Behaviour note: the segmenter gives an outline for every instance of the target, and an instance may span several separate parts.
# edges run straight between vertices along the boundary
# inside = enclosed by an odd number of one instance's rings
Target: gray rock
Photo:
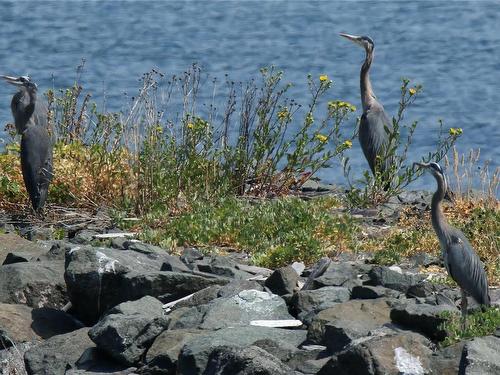
[[[146,296],[136,301],[122,303],[109,310],[107,314],[89,331],[89,336],[99,349],[104,351],[117,360],[127,365],[132,365],[138,363],[149,346],[158,335],[168,327],[168,320],[164,314],[162,308],[162,303],[158,300],[150,296]]]
[[[367,275],[373,266],[357,262],[348,262],[336,263],[332,262],[323,274],[323,275],[315,279],[313,284],[315,289],[327,286],[342,286],[351,288],[357,285],[361,285],[363,279],[367,279]]]
[[[308,338],[311,342],[319,344],[325,344],[331,352],[336,352],[341,350],[354,340],[368,335],[370,331],[381,327],[386,324],[390,323],[390,308],[386,299],[376,299],[374,300],[352,300],[332,307],[319,312],[313,320],[308,329]]]
[[[45,260],[54,260],[65,261],[65,253],[73,248],[79,246],[62,240],[54,240],[52,241],[47,241],[47,244],[50,246],[48,251],[39,258]]]
[[[436,350],[433,354],[431,358],[431,374],[448,375],[454,375],[459,374],[460,369],[460,365],[463,349],[465,342],[460,342],[451,346]]]
[[[61,308],[67,303],[66,286],[63,278],[64,268],[64,264],[59,261],[41,261],[39,262],[25,262],[6,265],[0,267],[0,303],[4,303],[25,304],[31,307],[48,307]]]
[[[300,319],[310,312],[317,312],[331,307],[339,303],[345,302],[350,299],[350,293],[348,288],[342,287],[324,287],[316,290],[308,290],[300,291],[294,294],[291,300],[291,307],[293,311]]]
[[[202,323],[204,317],[208,310],[209,306],[207,303],[203,305],[190,307],[182,307],[172,311],[168,316],[170,321],[169,328],[170,330],[185,329],[194,329],[199,327]]]
[[[250,346],[246,348],[233,348],[226,346],[222,346],[213,350],[209,357],[208,363],[203,375],[289,375],[293,371],[277,358],[260,348],[255,346]]]
[[[172,309],[177,309],[183,307],[191,307],[206,304],[219,297],[219,292],[222,287],[218,285],[213,285],[196,292],[188,299],[180,301],[173,306]]]
[[[102,248],[83,247],[78,249],[74,249],[66,253],[66,271],[64,275],[68,288],[68,292],[76,314],[84,323],[93,324],[108,309],[124,301],[135,300],[146,295],[157,297],[162,296],[162,303],[175,300],[212,285],[228,283],[225,279],[215,278],[207,279],[196,275],[165,271],[159,271],[164,261],[169,259],[167,254],[159,254],[155,253],[145,254],[129,250],[121,250]]]
[[[357,286],[353,287],[351,294],[352,299],[373,299],[385,297],[398,298],[401,293],[395,290],[387,288],[380,286],[375,286],[363,285],[361,286]]]
[[[11,346],[6,349],[0,350],[0,374],[11,375],[26,374],[24,362],[24,356],[25,352],[37,344],[39,342],[27,342],[23,343],[18,343],[15,347]]]
[[[423,276],[418,274],[402,273],[392,270],[387,267],[379,266],[374,266],[369,273],[370,280],[364,284],[376,286],[380,285],[388,288],[397,290],[401,292],[406,293],[409,288],[423,280]]]
[[[136,368],[127,366],[119,363],[113,360],[105,353],[94,346],[85,350],[75,364],[74,369],[71,369],[65,372],[65,375],[75,374],[98,375],[105,375],[109,374],[112,375],[131,374],[135,372]]]
[[[464,347],[461,366],[461,370],[464,371],[459,373],[466,375],[491,375],[500,373],[500,338],[493,336],[487,336],[475,338],[471,341],[466,343]]]
[[[79,231],[70,240],[70,241],[75,244],[82,244],[84,245],[89,244],[94,240],[94,236],[101,233],[98,232],[93,230],[84,229]]]
[[[415,329],[425,334],[429,337],[436,340],[443,340],[446,336],[446,332],[440,327],[446,319],[442,317],[442,313],[445,312],[458,313],[457,309],[451,306],[445,305],[436,305],[420,304],[413,300],[406,300],[408,301],[395,304],[391,310],[390,316],[393,322],[397,323],[405,327]]]
[[[287,266],[288,267],[283,267],[276,270],[271,274],[265,282],[265,286],[269,288],[273,293],[279,295],[283,295],[288,294],[293,292],[297,285],[298,277],[299,276],[293,267]]]
[[[180,260],[190,268],[193,268],[193,263],[204,258],[204,256],[198,249],[190,247],[186,248],[184,248],[180,257]]]
[[[129,240],[125,237],[115,237],[117,238],[112,238],[110,243],[111,247],[116,248],[114,249],[125,250]]]
[[[27,373],[30,375],[47,374],[64,374],[67,369],[75,368],[76,363],[84,351],[95,346],[88,336],[88,328],[83,328],[66,334],[54,336],[40,344],[32,348],[25,353],[24,359]]]
[[[3,264],[7,255],[10,253],[14,252],[17,254],[23,254],[23,256],[31,259],[43,254],[44,253],[44,249],[36,243],[25,239],[21,237],[14,233],[0,233],[0,264]]]
[[[232,280],[231,282],[221,287],[218,293],[218,297],[232,297],[245,290],[255,290],[262,291],[265,289],[259,283],[255,281],[243,280]]]
[[[142,374],[175,374],[179,355],[184,345],[191,340],[207,333],[206,331],[194,329],[183,329],[171,330],[163,331],[154,341],[146,355],[146,366],[140,369]]]
[[[402,334],[393,334],[369,337],[364,338],[352,343],[350,346],[329,361],[318,373],[318,375],[328,375],[332,374],[345,375],[359,374],[376,375],[394,375],[403,374],[422,375],[430,373],[430,358],[433,352],[429,349],[430,343],[426,338],[418,334],[410,332],[406,332]]]
[[[196,266],[199,271],[233,279],[245,280],[253,276],[252,274],[237,269],[237,263],[228,257],[219,256],[215,256],[205,262],[205,260],[203,261],[196,262]]]
[[[229,346],[235,348],[243,348],[251,345],[258,340],[269,339],[282,343],[287,343],[296,347],[306,339],[306,332],[302,330],[291,330],[262,327],[253,327],[247,326],[243,327],[224,328],[216,331],[210,331],[205,335],[196,337],[196,339],[191,340],[184,345],[178,359],[178,373],[183,375],[194,374],[202,374],[206,367],[209,356],[216,347],[223,346]]]
[[[210,330],[212,330],[243,325],[247,325],[253,320],[270,320],[275,319],[279,320],[288,319],[295,319],[288,312],[287,306],[285,302],[281,297],[265,292],[254,290],[245,290],[235,296],[227,298],[220,298],[209,304],[208,310],[204,316],[200,328]]]

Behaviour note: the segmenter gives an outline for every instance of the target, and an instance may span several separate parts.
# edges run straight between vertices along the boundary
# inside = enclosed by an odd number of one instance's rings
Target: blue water
[[[420,120],[411,155],[413,159],[433,148],[437,140],[438,118],[444,119],[446,127],[462,127],[465,133],[458,143],[459,151],[481,148],[482,161],[491,159],[494,166],[498,166],[500,151],[500,104],[498,94],[500,75],[500,1],[441,1],[361,2],[339,1],[103,1],[95,2],[73,1],[27,1],[1,2],[0,73],[12,75],[30,74],[41,89],[67,87],[75,81],[75,69],[83,57],[86,61],[81,83],[101,105],[104,99],[108,110],[122,110],[126,103],[124,93],[134,94],[139,86],[138,78],[153,67],[167,74],[179,74],[195,61],[201,64],[205,72],[222,80],[227,72],[234,81],[244,81],[257,76],[259,68],[273,64],[285,71],[285,79],[294,83],[293,96],[300,102],[307,103],[308,95],[306,75],[328,74],[335,84],[330,96],[352,102],[359,107],[359,69],[364,57],[364,51],[338,36],[339,32],[370,35],[375,42],[375,56],[371,76],[376,94],[391,116],[397,109],[401,76],[424,85],[424,92],[409,113],[407,120]],[[12,120],[9,105],[13,89],[7,85],[0,84],[0,126]],[[325,180],[343,182],[342,174],[337,164],[320,175]],[[350,153],[355,167],[368,168],[356,142]],[[345,126],[355,126],[353,119]],[[0,131],[0,139],[6,135]]]

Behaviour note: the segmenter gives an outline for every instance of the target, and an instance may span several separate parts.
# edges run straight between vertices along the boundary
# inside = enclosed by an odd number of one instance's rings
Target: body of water
[[[136,93],[141,75],[153,67],[167,74],[178,74],[197,61],[210,76],[222,79],[227,72],[236,82],[258,77],[260,67],[275,65],[285,72],[285,80],[294,83],[293,97],[306,104],[309,96],[306,81],[307,74],[328,74],[335,84],[331,98],[350,101],[357,106],[360,116],[359,70],[364,58],[363,50],[339,36],[339,32],[370,36],[375,41],[375,56],[371,76],[375,92],[391,116],[397,111],[401,78],[406,77],[425,86],[422,95],[408,114],[407,121],[418,119],[420,123],[410,157],[415,159],[434,148],[437,140],[438,119],[443,119],[446,127],[462,127],[465,135],[458,142],[459,151],[480,147],[482,160],[490,160],[497,167],[500,154],[500,101],[497,93],[500,76],[500,1],[400,1],[396,2],[314,1],[31,1],[1,2],[0,74],[17,75],[28,74],[37,82],[41,90],[71,86],[75,79],[75,70],[83,57],[86,62],[81,82],[99,104],[105,96],[107,110],[121,110],[127,104],[123,93]],[[11,121],[10,103],[13,88],[0,82],[0,125]],[[319,176],[333,182],[343,182],[340,166],[336,164]],[[355,167],[368,168],[357,143],[350,153]],[[355,126],[354,118],[345,126]],[[0,139],[6,135],[1,130]]]

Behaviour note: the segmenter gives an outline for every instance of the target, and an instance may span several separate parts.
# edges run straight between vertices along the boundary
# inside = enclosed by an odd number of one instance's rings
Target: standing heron
[[[52,163],[53,145],[52,139],[47,126],[47,107],[41,102],[37,101],[37,85],[27,76],[16,77],[4,76],[0,76],[9,83],[19,88],[19,91],[13,97],[11,104],[11,108],[14,119],[17,132],[21,135],[21,165],[24,182],[35,212],[39,212],[44,205],[47,197],[49,185],[53,175],[53,167]]]
[[[449,225],[443,213],[442,206],[442,202],[448,189],[446,179],[443,170],[439,164],[432,162],[427,164],[423,163],[415,163],[413,164],[429,170],[435,178],[437,182],[437,190],[432,197],[431,210],[432,224],[440,243],[445,266],[449,274],[452,278],[459,286],[461,290],[461,301],[462,321],[463,327],[465,325],[467,310],[467,294],[471,295],[480,305],[490,306],[490,300],[488,292],[488,283],[486,273],[484,269],[483,264],[464,234],[459,230]]]
[[[364,154],[374,176],[377,172],[382,173],[384,178],[390,178],[384,174],[390,169],[391,162],[386,155],[389,144],[389,135],[385,128],[387,127],[389,131],[393,130],[392,123],[385,111],[383,106],[377,99],[373,91],[369,75],[369,71],[373,60],[374,52],[374,42],[369,36],[358,36],[342,33],[340,35],[365,49],[366,56],[360,72],[360,83],[361,99],[363,111],[360,122],[359,131],[359,140]],[[386,158],[386,160],[381,159]]]

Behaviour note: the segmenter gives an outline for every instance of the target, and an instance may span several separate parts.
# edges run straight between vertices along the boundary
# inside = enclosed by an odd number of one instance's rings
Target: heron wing
[[[489,305],[488,283],[483,264],[467,239],[462,233],[458,231],[452,235],[448,246],[447,265],[451,277],[456,281],[458,285],[472,296],[479,304]]]
[[[392,129],[392,124],[382,106],[372,106],[369,110],[364,113],[361,118],[359,132],[359,138],[362,149],[373,173],[375,173],[376,159],[379,154],[383,157],[383,148],[388,146],[389,136],[385,128]],[[384,171],[390,164],[390,160],[385,160],[380,164]]]
[[[37,210],[43,206],[48,194],[48,188],[53,175],[52,156],[52,142],[46,129],[38,126],[29,125],[23,133],[21,141],[21,163],[24,182],[34,209]]]

